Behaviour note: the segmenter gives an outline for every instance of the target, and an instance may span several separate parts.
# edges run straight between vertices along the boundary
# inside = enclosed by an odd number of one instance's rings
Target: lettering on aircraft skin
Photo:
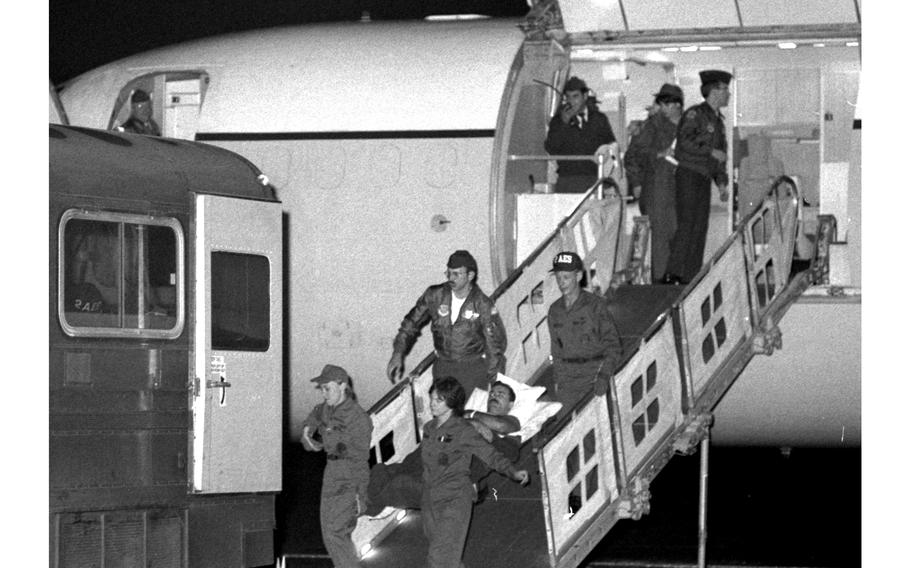
[[[86,301],[79,299],[75,299],[74,303],[77,311],[84,312],[101,312],[102,304],[103,303],[101,300],[93,301]]]

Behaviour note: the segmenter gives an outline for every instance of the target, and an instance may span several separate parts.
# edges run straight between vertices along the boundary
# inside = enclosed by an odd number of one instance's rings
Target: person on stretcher
[[[379,514],[386,506],[401,508],[420,508],[422,471],[419,447],[400,462],[392,464],[377,464],[371,469],[366,514],[372,516]],[[464,416],[486,440],[513,463],[517,461],[522,440],[513,434],[522,429],[518,418],[509,414],[517,398],[513,388],[498,380],[491,385],[487,398],[487,411],[466,410]],[[492,472],[479,460],[474,459],[471,465],[471,480],[478,495],[475,501],[482,501],[485,491],[484,479]]]

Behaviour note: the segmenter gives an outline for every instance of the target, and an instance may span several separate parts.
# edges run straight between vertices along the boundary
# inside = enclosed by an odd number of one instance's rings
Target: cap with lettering
[[[579,256],[575,252],[565,251],[557,254],[553,259],[551,272],[570,271],[584,270],[584,266]]]

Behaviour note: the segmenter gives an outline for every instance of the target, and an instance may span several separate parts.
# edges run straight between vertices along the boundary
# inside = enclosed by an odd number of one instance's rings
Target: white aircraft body
[[[442,282],[446,257],[456,249],[469,249],[478,260],[480,288],[490,294],[574,206],[580,196],[551,193],[555,174],[543,148],[548,120],[560,102],[558,90],[570,75],[582,76],[596,93],[623,149],[633,120],[641,120],[662,82],[673,82],[683,88],[687,106],[701,102],[698,71],[713,67],[735,74],[726,123],[731,144],[730,179],[741,178],[742,149],[750,136],[770,137],[772,153],[798,182],[808,205],[803,231],[812,236],[817,214],[835,215],[838,227],[827,284],[811,288],[782,320],[783,348],[770,357],[754,359],[717,408],[712,440],[721,443],[796,445],[859,445],[861,234],[858,135],[854,119],[860,69],[858,5],[851,0],[705,0],[535,2],[527,19],[514,21],[367,22],[278,28],[205,39],[128,57],[79,76],[62,86],[59,96],[70,124],[112,129],[127,118],[130,92],[139,87],[150,92],[164,136],[207,141],[246,156],[270,177],[285,210],[287,325],[286,358],[291,436],[297,439],[303,419],[320,397],[310,381],[327,362],[349,370],[362,405],[371,405],[391,388],[384,372],[400,320],[427,285]],[[730,235],[740,215],[730,203],[713,203],[706,259]],[[432,350],[428,328],[405,362],[410,369]],[[612,174],[625,187],[620,166]]]

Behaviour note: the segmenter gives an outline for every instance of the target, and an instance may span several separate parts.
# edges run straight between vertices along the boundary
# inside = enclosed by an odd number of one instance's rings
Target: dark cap
[[[588,90],[588,87],[584,81],[576,76],[572,76],[565,84],[563,89],[563,93],[570,91],[579,91],[585,94]]]
[[[684,102],[683,93],[680,87],[676,85],[668,83],[664,83],[661,87],[658,93],[655,93],[655,98],[659,103],[666,100]]]
[[[333,382],[344,384],[349,382],[350,378],[347,372],[343,368],[330,364],[324,366],[321,374],[310,381],[316,383],[319,385],[335,381]]]
[[[553,267],[550,272],[571,271],[576,271],[585,269],[583,263],[579,256],[575,252],[567,251],[557,253],[552,262]]]
[[[470,271],[477,273],[477,263],[473,256],[467,250],[456,250],[448,259],[447,267],[451,269],[455,269],[463,267],[467,268]]]
[[[722,83],[728,85],[731,81],[733,76],[728,72],[720,70],[706,70],[699,73],[702,85],[708,85],[718,83]]]
[[[136,89],[132,94],[131,98],[131,102],[134,103],[145,102],[151,100],[147,92],[141,89]]]

